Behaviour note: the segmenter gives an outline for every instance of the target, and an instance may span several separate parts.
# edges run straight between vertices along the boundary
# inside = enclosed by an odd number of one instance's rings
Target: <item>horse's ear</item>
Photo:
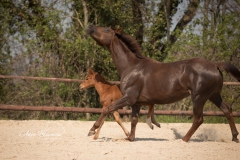
[[[101,78],[99,75],[100,74],[95,74],[95,78],[96,82],[100,82]]]
[[[88,73],[90,74],[94,74],[94,71],[90,68],[88,68]]]
[[[115,31],[115,33],[120,34],[122,32],[122,28],[120,27],[121,28],[117,28]]]

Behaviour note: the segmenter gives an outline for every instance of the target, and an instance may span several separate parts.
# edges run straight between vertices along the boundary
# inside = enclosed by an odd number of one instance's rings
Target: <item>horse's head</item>
[[[99,73],[95,72],[90,68],[88,70],[88,74],[85,79],[80,85],[80,87],[79,85],[80,89],[85,89],[95,86],[96,81],[95,76],[95,75]]]
[[[114,38],[115,34],[120,34],[120,33],[122,29],[123,28],[115,29],[114,30],[109,27],[100,27],[92,25],[89,25],[86,30],[87,33],[90,34],[93,39],[101,46],[108,46],[110,45],[113,38]]]

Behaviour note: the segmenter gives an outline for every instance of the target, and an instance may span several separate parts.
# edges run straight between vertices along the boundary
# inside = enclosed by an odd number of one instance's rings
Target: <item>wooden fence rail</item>
[[[88,113],[96,113],[100,114],[101,112],[101,108],[85,108],[69,107],[65,107],[47,106],[30,106],[16,105],[12,105],[0,104],[0,110],[6,110],[25,111],[42,111],[61,112],[69,112]],[[193,115],[191,111],[170,110],[155,110],[154,113],[156,115],[184,115],[189,116]],[[204,111],[203,114],[205,116],[224,116],[223,112],[219,111]],[[131,110],[128,110],[120,109],[117,111],[121,114],[125,115],[129,115],[131,114]],[[240,117],[240,112],[234,112],[232,113],[234,117]],[[140,114],[143,115],[145,115],[149,112],[146,110],[140,110]]]
[[[7,79],[17,79],[32,80],[40,80],[51,81],[66,82],[76,82],[80,83],[84,81],[83,80],[75,79],[62,78],[58,78],[42,77],[38,77],[22,76],[16,76],[4,75],[0,75],[0,78]],[[223,82],[224,85],[240,85],[240,82]],[[110,83],[115,84],[120,84],[120,81],[109,81]]]

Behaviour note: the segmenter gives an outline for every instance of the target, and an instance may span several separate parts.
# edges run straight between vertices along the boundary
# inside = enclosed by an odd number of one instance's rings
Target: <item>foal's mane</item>
[[[105,80],[105,78],[98,73],[95,75],[95,78],[97,82],[101,82],[108,85],[113,86],[113,84]]]
[[[128,47],[130,51],[135,54],[135,56],[141,59],[146,58],[142,55],[142,51],[140,46],[136,40],[136,39],[133,38],[133,37],[122,32],[120,33],[116,33],[116,36]]]

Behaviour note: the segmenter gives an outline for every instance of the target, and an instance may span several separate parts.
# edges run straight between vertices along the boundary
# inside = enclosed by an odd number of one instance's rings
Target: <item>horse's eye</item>
[[[105,31],[108,32],[109,32],[109,28],[105,28]]]

